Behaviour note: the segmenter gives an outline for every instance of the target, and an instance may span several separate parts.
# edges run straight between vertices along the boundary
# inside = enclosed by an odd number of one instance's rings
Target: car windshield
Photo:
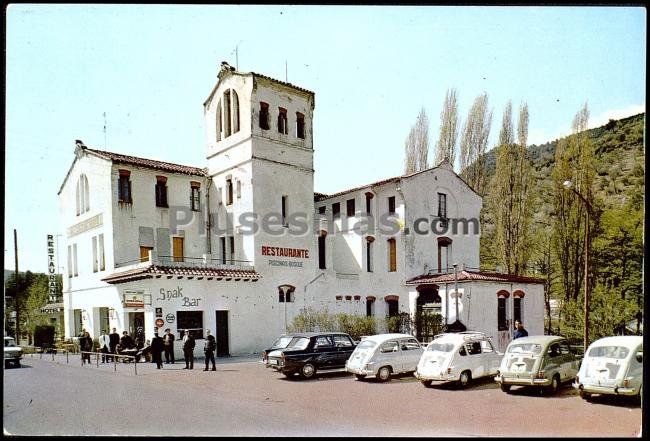
[[[272,348],[283,348],[287,347],[294,337],[290,336],[283,336],[281,337],[280,337],[272,344]]]
[[[377,343],[373,341],[369,340],[362,340],[357,347],[358,350],[367,350],[376,347]]]
[[[16,346],[14,340],[12,339],[5,339],[5,347],[12,347]]]
[[[443,352],[447,353],[448,352],[452,352],[455,346],[451,343],[449,343],[431,342],[427,348],[427,351],[432,351]]]
[[[309,343],[309,338],[301,337],[294,337],[287,347],[288,348],[295,349],[299,349],[301,350],[306,349]]]
[[[515,344],[510,346],[507,351],[509,353],[523,353],[523,352],[536,354],[540,354],[542,350],[542,346],[540,344],[530,343],[526,343],[524,344]]]
[[[629,353],[629,349],[625,347],[619,346],[599,346],[597,347],[593,347],[589,350],[588,355],[589,357],[600,358],[608,358],[623,359],[627,357]]]

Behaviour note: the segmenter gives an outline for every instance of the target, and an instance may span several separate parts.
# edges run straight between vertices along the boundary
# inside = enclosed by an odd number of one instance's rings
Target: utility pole
[[[20,326],[19,303],[19,293],[20,289],[19,282],[18,257],[17,232],[14,228],[14,238],[15,260],[15,279],[16,288],[14,300],[16,316],[16,333],[15,337],[17,345],[20,345]]]

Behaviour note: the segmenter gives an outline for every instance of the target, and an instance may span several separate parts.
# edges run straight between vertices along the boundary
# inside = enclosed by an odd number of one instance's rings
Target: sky
[[[352,6],[122,5],[11,4],[6,9],[5,228],[5,268],[14,269],[13,229],[17,229],[19,269],[43,272],[47,269],[46,234],[62,234],[57,193],[74,158],[75,139],[93,148],[200,167],[206,166],[203,103],[216,83],[219,66],[224,60],[244,72],[257,72],[315,92],[314,130],[314,191],[331,193],[402,174],[404,163],[404,140],[423,107],[431,123],[429,132],[432,148],[438,138],[442,105],[448,88],[456,88],[461,129],[475,96],[487,93],[493,118],[488,150],[495,145],[505,104],[511,100],[514,116],[522,103],[529,104],[529,144],[540,144],[569,134],[574,115],[587,102],[593,128],[618,118],[645,112],[646,12],[643,7]]]

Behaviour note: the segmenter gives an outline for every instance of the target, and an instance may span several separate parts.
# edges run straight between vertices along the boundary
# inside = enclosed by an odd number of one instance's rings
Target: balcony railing
[[[199,268],[214,269],[237,270],[254,270],[254,266],[251,261],[230,259],[217,259],[213,258],[209,255],[205,255],[201,257],[177,256],[159,255],[153,251],[149,251],[149,255],[147,259],[142,258],[140,259],[116,263],[115,268],[126,270],[145,268],[151,265],[179,268]]]

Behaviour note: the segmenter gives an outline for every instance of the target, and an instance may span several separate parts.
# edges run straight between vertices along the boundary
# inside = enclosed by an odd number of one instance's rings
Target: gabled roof
[[[328,199],[333,198],[364,189],[369,189],[393,182],[397,182],[403,179],[405,179],[440,168],[446,169],[450,171],[474,193],[480,197],[480,195],[456,173],[453,170],[449,162],[445,159],[435,166],[423,170],[390,178],[384,179],[379,181],[364,185],[345,190],[329,195],[322,193],[314,193],[314,201],[317,202]]]
[[[525,283],[545,283],[544,279],[540,278],[507,274],[484,271],[473,271],[463,270],[458,272],[456,279],[453,273],[434,275],[421,275],[410,279],[406,281],[406,285],[434,284],[449,283],[453,282],[457,279],[459,282],[466,281],[487,281],[502,282]]]
[[[150,265],[148,266],[114,273],[101,280],[110,284],[116,284],[145,279],[161,278],[165,275],[168,279],[176,276],[180,278],[185,277],[191,278],[195,277],[200,279],[205,278],[209,280],[213,280],[258,281],[262,276],[253,269],[248,270],[234,269],[223,269],[199,267],[184,267],[162,266]]]

